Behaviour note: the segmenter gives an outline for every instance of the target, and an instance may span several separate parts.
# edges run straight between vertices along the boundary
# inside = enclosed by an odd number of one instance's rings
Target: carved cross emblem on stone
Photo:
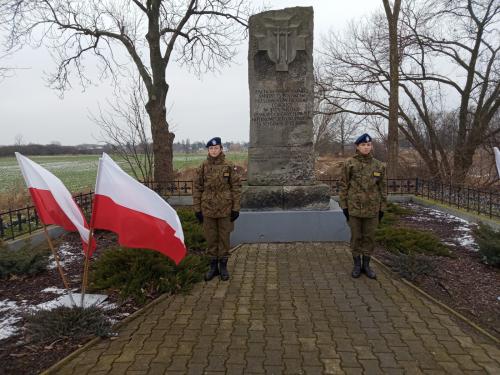
[[[305,50],[305,41],[306,35],[298,35],[298,28],[300,24],[289,25],[289,19],[270,19],[268,23],[263,24],[267,34],[256,35],[257,39],[257,50],[267,51],[268,56],[276,65],[276,71],[288,71],[288,66],[295,58],[298,50]]]

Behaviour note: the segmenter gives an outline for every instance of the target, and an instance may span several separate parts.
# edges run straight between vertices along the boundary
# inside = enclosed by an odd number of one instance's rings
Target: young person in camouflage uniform
[[[375,239],[375,229],[382,218],[387,204],[385,165],[372,156],[372,139],[366,132],[356,140],[356,155],[348,159],[343,164],[339,197],[341,207],[351,229],[351,248],[354,264],[351,277],[358,278],[363,272],[371,279],[376,279],[376,274],[370,267],[370,260],[374,249]]]
[[[203,224],[203,229],[208,247],[207,251],[210,257],[210,268],[205,277],[206,282],[218,275],[225,281],[229,279],[227,265],[229,253],[230,233],[234,227],[234,221],[238,218],[240,209],[241,184],[240,177],[235,167],[230,161],[226,161],[222,149],[221,138],[216,137],[207,142],[208,153],[207,160],[199,167],[194,181],[193,202],[196,216],[199,222]]]

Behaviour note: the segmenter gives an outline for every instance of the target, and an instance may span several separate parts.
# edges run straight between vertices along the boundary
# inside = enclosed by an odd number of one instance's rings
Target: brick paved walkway
[[[350,276],[351,260],[344,244],[296,243],[292,244],[264,244],[246,245],[237,250],[230,261],[231,281],[225,283],[217,281],[197,285],[191,295],[165,299],[120,329],[118,339],[102,341],[77,357],[60,370],[59,374],[236,374],[242,373],[291,374],[448,374],[500,373],[500,349],[480,335],[465,333],[456,325],[447,312],[400,282],[394,280],[376,267],[380,279],[372,281],[364,277],[354,281]]]

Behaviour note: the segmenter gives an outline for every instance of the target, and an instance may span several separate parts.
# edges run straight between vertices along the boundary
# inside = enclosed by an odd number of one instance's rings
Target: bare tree
[[[394,0],[392,10],[388,0],[382,0],[387,21],[389,38],[389,66],[390,70],[389,75],[389,110],[387,145],[388,153],[387,166],[388,176],[392,178],[399,177],[398,158],[398,152],[399,148],[398,144],[399,90],[399,63],[398,28],[398,22],[401,6],[401,0]]]
[[[151,133],[149,123],[149,118],[145,109],[146,95],[144,87],[140,81],[135,81],[125,95],[118,96],[113,102],[108,101],[108,110],[99,109],[99,113],[90,115],[91,120],[99,126],[101,130],[101,140],[112,147],[113,151],[126,162],[136,179],[149,182],[153,180],[154,154],[153,156]]]
[[[17,146],[21,146],[26,144],[26,142],[23,135],[21,134],[16,134],[16,136],[14,138],[14,145]]]
[[[336,143],[340,145],[341,151],[341,155],[344,156],[346,144],[360,124],[365,118],[356,120],[355,121],[354,116],[344,112],[338,112],[337,106],[325,100],[318,99],[315,100],[315,111],[313,119],[313,146],[316,153],[325,145]]]
[[[332,120],[335,115],[335,109],[333,105],[325,101],[318,98],[319,99],[315,99],[314,106],[313,129],[313,151],[318,154],[318,149],[321,144],[327,142],[331,137],[332,129]]]
[[[344,156],[345,154],[345,146],[351,139],[354,133],[365,119],[364,117],[358,118],[357,119],[352,115],[344,112],[342,113],[337,113],[334,118],[333,122],[332,135],[332,139],[340,144],[341,150],[341,155]]]
[[[442,0],[430,2],[408,0],[402,6],[398,32],[400,97],[399,104],[399,129],[414,147],[426,165],[431,176],[460,182],[464,180],[475,152],[484,139],[496,134],[497,130],[491,127],[491,120],[499,105],[499,80],[498,51],[500,44],[499,30],[494,26],[499,20],[499,10],[494,0],[462,0],[452,1]],[[389,120],[390,74],[387,29],[387,20],[378,14],[351,25],[344,37],[331,33],[323,46],[321,84],[331,102],[336,103],[340,111]],[[450,154],[447,140],[439,137],[440,114],[454,110],[458,113],[456,142]]]
[[[248,16],[250,12],[248,0],[0,0],[0,23],[9,30],[9,46],[14,49],[21,44],[48,47],[56,58],[57,69],[50,79],[51,86],[61,90],[68,88],[70,81],[70,73],[74,72],[82,85],[88,84],[90,79],[84,68],[85,57],[91,53],[98,59],[102,75],[118,79],[120,73],[126,73],[127,67],[132,66],[139,74],[147,92],[146,110],[150,120],[155,163],[154,178],[160,183],[173,178],[173,156],[172,147],[174,136],[167,123],[165,102],[169,89],[166,71],[168,65],[177,62],[187,66],[198,73],[217,69],[228,64],[236,53],[235,47],[245,36]],[[120,57],[123,51],[134,64],[125,64]]]
[[[434,64],[432,70],[421,58],[419,62],[421,68],[419,78],[412,79],[442,85],[455,92],[459,97],[458,116],[458,129],[455,152],[453,154],[453,180],[463,181],[472,164],[475,152],[485,139],[497,133],[500,129],[491,129],[491,122],[500,105],[500,30],[498,26],[500,19],[500,4],[494,0],[442,0],[435,2],[426,1],[423,6],[430,10],[430,17],[419,23],[419,17],[413,17],[413,23],[409,23],[419,54],[438,57],[453,65],[458,72],[451,76]]]

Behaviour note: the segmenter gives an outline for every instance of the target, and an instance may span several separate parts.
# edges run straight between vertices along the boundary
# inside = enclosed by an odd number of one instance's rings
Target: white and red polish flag
[[[182,226],[175,210],[157,194],[124,172],[107,154],[104,153],[99,162],[95,192],[94,205],[91,222],[93,228],[109,230],[118,234],[120,245],[132,248],[145,248],[155,250],[169,257],[177,264],[186,256],[186,250]]]
[[[78,231],[82,240],[85,254],[87,252],[89,235],[89,228],[85,218],[81,210],[77,205],[72,196],[60,179],[55,176],[43,167],[17,152],[15,154],[22,173],[41,221],[46,225],[53,224],[63,227],[66,231]],[[92,241],[92,245],[90,249],[89,257],[95,249],[95,241]]]

